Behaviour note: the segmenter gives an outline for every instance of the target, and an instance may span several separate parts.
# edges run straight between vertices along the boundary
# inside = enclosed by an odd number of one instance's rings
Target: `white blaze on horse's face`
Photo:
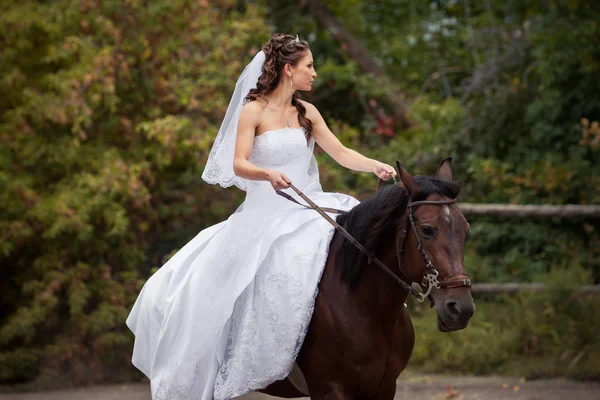
[[[444,280],[460,278],[461,276],[468,278],[464,266],[464,248],[466,235],[469,229],[469,225],[457,206],[441,205],[438,214],[440,223],[437,227],[439,234],[437,238],[442,247],[431,242],[429,249],[434,259],[433,261],[440,275],[439,279],[442,284]],[[445,332],[464,329],[475,311],[475,306],[469,287],[464,286],[437,289],[431,292],[433,297],[438,315],[438,327],[440,331]]]
[[[445,205],[442,207],[443,211],[443,215],[446,222],[450,223],[451,221],[451,213],[450,208],[446,205]]]

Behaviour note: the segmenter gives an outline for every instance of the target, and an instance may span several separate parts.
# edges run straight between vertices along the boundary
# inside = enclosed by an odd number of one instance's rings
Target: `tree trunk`
[[[352,33],[346,29],[338,18],[323,4],[318,0],[300,0],[301,6],[307,6],[310,13],[320,25],[330,33],[334,39],[340,42],[341,47],[344,52],[359,65],[362,70],[375,76],[380,78],[389,79],[384,70],[378,65]],[[408,106],[404,100],[407,97],[402,93],[392,89],[388,89],[387,94],[394,106],[394,115],[400,126],[409,126],[410,124],[406,117]]]

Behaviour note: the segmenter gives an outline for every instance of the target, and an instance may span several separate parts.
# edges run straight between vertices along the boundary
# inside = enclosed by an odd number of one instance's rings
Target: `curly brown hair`
[[[288,63],[295,67],[301,58],[305,56],[309,46],[305,40],[296,41],[296,36],[287,34],[275,33],[271,37],[267,43],[263,45],[262,50],[266,56],[262,69],[262,73],[258,80],[256,88],[251,90],[244,100],[245,104],[270,94],[278,85],[281,79],[283,68]],[[293,94],[292,103],[298,111],[298,117],[300,125],[304,128],[307,140],[311,138],[313,126],[312,121],[306,117],[306,109],[300,101],[300,95],[297,91]]]

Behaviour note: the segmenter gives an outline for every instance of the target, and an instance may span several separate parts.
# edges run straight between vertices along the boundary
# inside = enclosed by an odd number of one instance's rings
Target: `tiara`
[[[290,41],[288,44],[296,43],[300,43],[300,40],[297,34],[296,37],[296,38]]]

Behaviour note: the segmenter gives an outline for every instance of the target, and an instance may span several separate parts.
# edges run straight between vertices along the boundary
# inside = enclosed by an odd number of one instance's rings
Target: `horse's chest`
[[[356,397],[374,397],[384,389],[395,385],[396,379],[408,362],[414,345],[414,332],[408,313],[404,308],[392,310],[384,314],[375,314],[373,310],[362,307],[363,303],[354,306],[352,301],[340,301],[341,296],[336,286],[321,286],[321,291],[317,301],[310,328],[299,358],[299,364],[303,371],[316,396],[328,394],[338,386],[342,385],[345,393],[352,393]],[[326,269],[325,279],[333,280]]]
[[[356,375],[357,379],[361,381],[361,389],[365,392],[375,393],[379,392],[382,388],[394,383],[409,361],[414,345],[414,331],[408,315],[402,317],[395,329],[380,332],[369,342],[373,345],[367,347],[363,353],[364,359],[364,364],[360,369],[360,373]]]

